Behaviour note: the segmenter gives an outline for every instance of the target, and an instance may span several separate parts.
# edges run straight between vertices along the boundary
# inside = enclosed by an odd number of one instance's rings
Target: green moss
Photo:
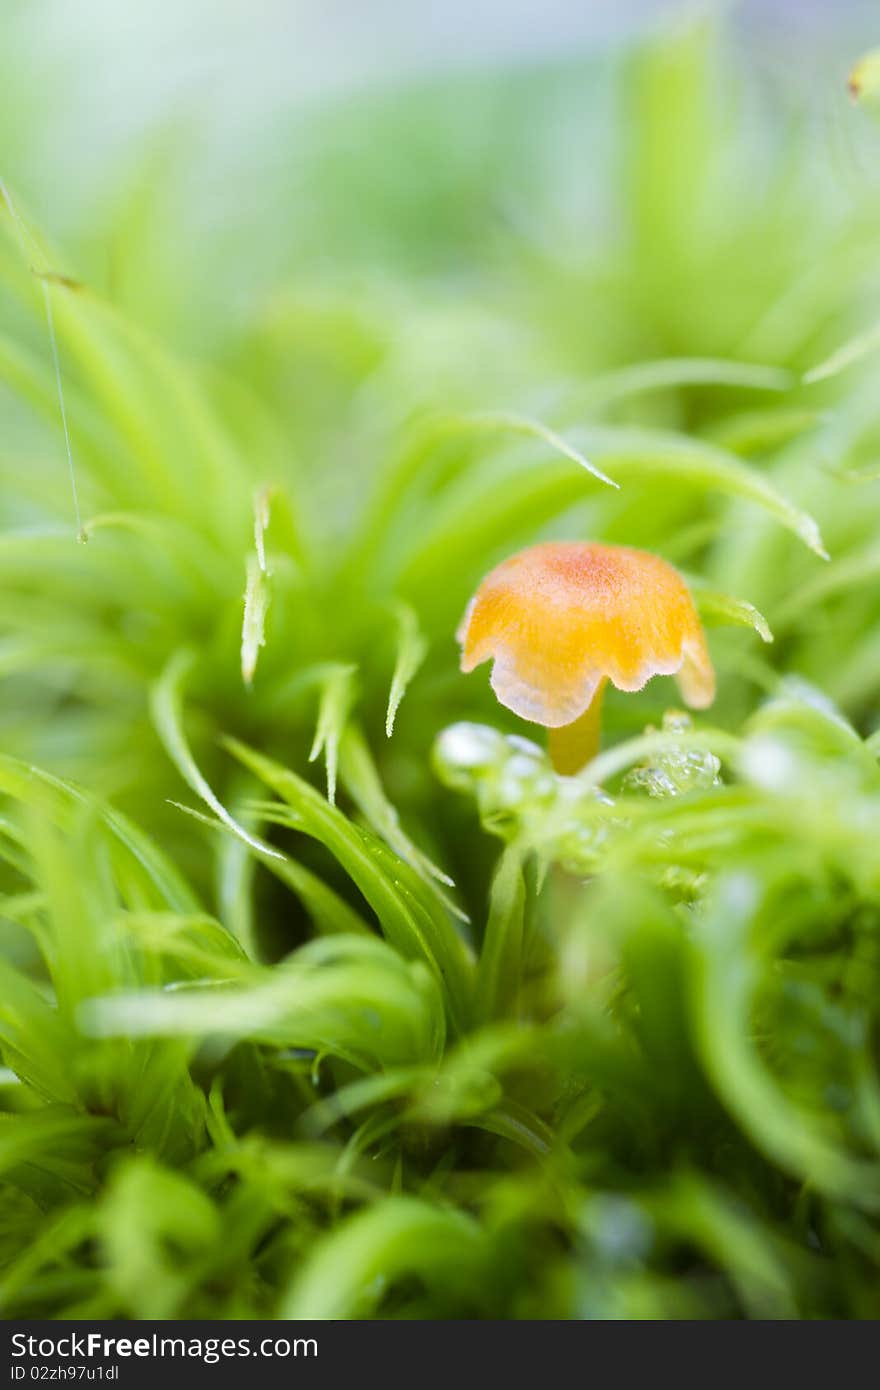
[[[0,1213],[0,1304],[8,1316],[248,1317],[869,1318],[880,1316],[880,765],[876,330],[871,321],[880,204],[869,182],[845,186],[814,131],[792,128],[780,94],[747,92],[720,36],[695,28],[609,65],[426,85],[420,99],[354,100],[313,132],[298,173],[309,215],[252,227],[271,280],[247,307],[222,301],[240,266],[191,284],[158,188],[144,183],[150,238],[124,212],[93,227],[93,247],[117,244],[133,294],[112,291],[42,242],[13,192],[0,221],[0,672]],[[681,720],[668,680],[608,700],[605,750],[580,779],[562,779],[491,695],[484,672],[460,676],[453,633],[477,581],[501,556],[547,535],[596,538],[652,548],[687,572],[709,632],[720,692],[712,714]],[[51,307],[84,536],[78,544],[45,304]]]

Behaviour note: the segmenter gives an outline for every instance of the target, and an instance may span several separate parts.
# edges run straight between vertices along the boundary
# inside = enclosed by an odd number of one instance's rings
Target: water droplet
[[[479,769],[492,765],[504,751],[504,738],[497,731],[489,727],[467,722],[460,722],[445,729],[438,738],[435,751],[437,759],[448,769]]]
[[[672,747],[652,755],[650,760],[630,770],[622,780],[623,790],[643,792],[654,798],[668,798],[721,785],[719,758],[707,750],[682,747]],[[662,722],[662,733],[685,735],[692,729],[692,720],[683,712],[675,710],[665,713]]]

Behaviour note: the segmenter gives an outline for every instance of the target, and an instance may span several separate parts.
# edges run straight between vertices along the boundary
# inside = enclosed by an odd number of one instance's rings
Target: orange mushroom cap
[[[486,660],[495,659],[490,682],[500,702],[524,719],[555,729],[574,722],[587,710],[603,680],[610,679],[620,690],[639,691],[653,675],[675,675],[684,701],[696,709],[710,705],[715,696],[715,677],[699,618],[684,580],[668,563],[653,554],[630,548],[578,542],[549,542],[524,550],[500,564],[483,580],[456,633],[462,645],[461,669],[467,673]]]

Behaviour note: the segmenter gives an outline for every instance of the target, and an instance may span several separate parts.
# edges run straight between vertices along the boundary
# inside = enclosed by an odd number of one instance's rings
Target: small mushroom
[[[549,729],[549,752],[556,770],[568,776],[576,772],[598,752],[601,701],[608,680],[623,691],[639,691],[653,675],[675,675],[684,701],[693,708],[705,708],[715,697],[715,676],[699,618],[684,580],[667,562],[652,554],[632,548],[580,542],[550,542],[529,548],[504,561],[483,580],[456,633],[462,648],[461,668],[465,673],[492,658],[491,685],[500,702],[524,719]]]

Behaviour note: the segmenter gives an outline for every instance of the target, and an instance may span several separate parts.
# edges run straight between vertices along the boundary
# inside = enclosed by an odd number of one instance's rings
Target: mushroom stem
[[[597,686],[591,702],[582,715],[572,723],[561,727],[550,728],[548,732],[548,745],[551,762],[558,773],[567,776],[576,774],[598,753],[602,703],[607,679],[603,678]]]

